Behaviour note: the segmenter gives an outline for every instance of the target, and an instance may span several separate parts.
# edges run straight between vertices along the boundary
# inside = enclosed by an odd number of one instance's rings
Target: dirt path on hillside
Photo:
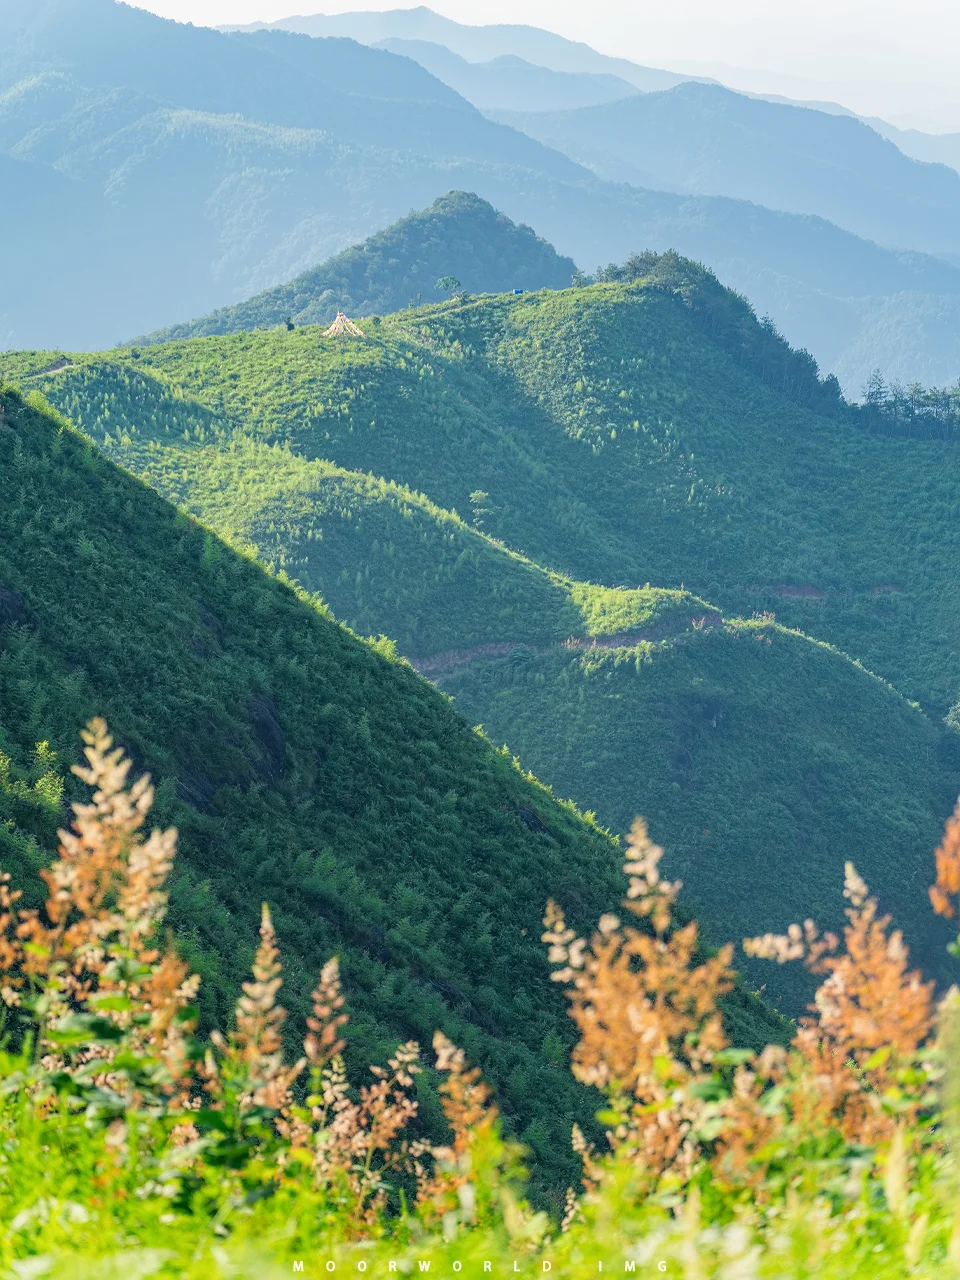
[[[540,655],[563,650],[574,651],[605,650],[632,646],[645,641],[651,642],[699,633],[722,623],[719,611],[704,611],[690,618],[674,616],[636,631],[589,637],[570,636],[567,640],[547,646],[536,647],[519,642],[491,642],[463,649],[445,651],[429,657],[410,659],[411,665],[424,676],[435,678],[484,659],[505,659],[514,650],[519,648]]]
[[[24,375],[24,380],[35,379],[47,375],[61,372],[74,367],[73,363],[68,357],[62,357],[51,364],[28,375]]]

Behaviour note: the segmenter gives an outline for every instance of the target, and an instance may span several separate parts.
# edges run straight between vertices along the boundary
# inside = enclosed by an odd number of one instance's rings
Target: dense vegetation
[[[886,910],[893,910],[915,957],[930,975],[949,981],[944,932],[933,928],[925,888],[932,873],[929,848],[960,787],[960,742],[878,680],[829,647],[760,618],[687,631],[669,639],[626,648],[531,655],[516,649],[509,659],[490,657],[437,675],[459,710],[496,742],[502,742],[559,793],[591,808],[614,830],[627,831],[637,811],[648,817],[653,835],[668,849],[667,870],[683,879],[685,900],[713,937],[739,939],[759,929],[781,931],[793,920],[810,917],[835,930],[842,922],[839,888],[844,861],[856,860]],[[809,995],[802,972],[791,968],[770,971],[753,961],[746,973],[778,1007],[798,1012]]]
[[[387,319],[363,341],[322,340],[315,329],[244,334],[66,360],[51,352],[3,356],[2,371],[41,390],[124,465],[148,469],[153,482],[232,534],[249,530],[248,500],[232,499],[203,474],[206,445],[258,443],[407,486],[443,510],[473,519],[472,494],[482,494],[482,531],[575,580],[687,589],[735,617],[773,609],[780,621],[831,642],[942,718],[960,690],[960,661],[949,639],[960,607],[949,549],[955,542],[957,440],[878,431],[865,416],[844,412],[829,381],[819,382],[808,359],[790,352],[734,298],[719,308],[699,285],[685,300],[683,281],[703,276],[681,261],[674,288],[658,278],[427,308]],[[272,561],[281,539],[291,563],[320,560],[321,550],[294,531],[262,540]],[[335,574],[327,569],[311,588],[325,592]],[[288,460],[289,474],[303,476],[298,460]]]
[[[862,843],[866,813],[874,811],[900,861],[864,865],[885,903],[896,900],[922,962],[936,966],[940,947],[917,908],[933,834],[958,787],[955,735],[941,723],[958,696],[960,664],[949,643],[958,602],[945,550],[952,541],[952,441],[886,434],[840,399],[835,385],[701,268],[667,254],[604,271],[627,279],[559,292],[446,304],[385,318],[362,339],[323,339],[316,327],[222,336],[79,358],[29,352],[4,359],[6,371],[41,389],[105,450],[232,543],[321,596],[356,631],[389,636],[430,678],[451,679],[467,715],[537,765],[544,778],[622,833],[638,806],[667,840],[711,938],[729,935],[728,887],[739,874],[738,902],[745,905],[751,866],[777,866],[776,891],[755,893],[755,928],[778,927],[807,901],[829,919],[842,852]],[[727,618],[767,613],[856,657],[925,709],[915,708],[845,657],[762,621],[767,647],[750,629],[717,630],[720,610]],[[797,1009],[797,987],[775,986],[778,999]],[[582,653],[595,636],[611,647]]]
[[[578,1035],[570,1063],[574,1078],[605,1093],[599,1148],[574,1124],[570,1137],[581,1166],[558,1212],[533,1212],[524,1194],[524,1149],[503,1140],[496,1099],[459,1047],[437,1030],[429,1066],[417,1041],[401,1044],[367,1084],[350,1085],[342,1055],[351,1002],[335,957],[317,975],[300,1058],[284,1054],[283,959],[270,911],[263,905],[256,955],[227,1030],[197,1035],[197,975],[161,940],[177,832],[142,831],[154,797],[147,778],[136,779],[101,719],[85,731],[85,762],[73,771],[94,791],[92,802],[78,805],[45,878],[47,903],[30,908],[0,879],[0,996],[16,1033],[0,1053],[0,1260],[13,1276],[263,1277],[337,1270],[451,1274],[520,1269],[571,1277],[641,1268],[712,1280],[812,1275],[845,1280],[956,1275],[956,1088],[960,1019],[956,988],[938,1005],[852,862],[845,864],[843,935],[821,934],[813,921],[743,942],[758,959],[803,962],[820,980],[814,1005],[789,1045],[769,1044],[760,1053],[730,1045],[718,1005],[732,985],[731,948],[703,957],[696,924],[676,920],[677,886],[660,875],[662,853],[638,818],[628,838],[622,915],[605,912],[592,936],[579,936],[556,901],[546,904],[542,937],[556,983],[562,983]],[[930,899],[938,915],[955,916],[960,888],[960,808],[939,845]],[[423,1134],[425,1080],[436,1084],[435,1133]]]
[[[286,323],[305,324],[330,323],[338,310],[361,315],[395,311],[424,302],[435,302],[451,290],[437,289],[438,282],[450,277],[454,290],[476,293],[568,287],[576,268],[572,259],[562,257],[528,227],[515,225],[481,198],[464,192],[448,192],[427,209],[417,212],[283,285],[273,288],[233,307],[224,308],[191,323],[177,325],[142,340],[152,342],[235,332]]]
[[[366,646],[329,618],[322,607],[275,580],[106,460],[68,425],[7,389],[0,435],[0,468],[7,479],[0,520],[0,831],[4,866],[35,899],[36,868],[50,858],[64,796],[77,794],[67,769],[79,752],[75,725],[106,711],[138,763],[154,775],[158,818],[179,828],[181,853],[169,911],[181,955],[204,977],[200,1001],[206,1024],[224,1026],[250,955],[261,901],[269,901],[288,962],[288,1005],[302,1027],[314,973],[329,955],[340,954],[354,1009],[349,1062],[383,1061],[399,1039],[428,1038],[438,1026],[459,1040],[496,1086],[511,1126],[537,1153],[539,1183],[554,1188],[570,1177],[569,1120],[589,1117],[591,1102],[560,1066],[569,1037],[560,997],[551,992],[537,937],[542,904],[551,892],[583,921],[621,891],[616,848],[604,833],[563,805],[455,716],[446,699],[382,646]],[[738,1039],[763,1040],[765,1013],[742,992],[729,1010]]]

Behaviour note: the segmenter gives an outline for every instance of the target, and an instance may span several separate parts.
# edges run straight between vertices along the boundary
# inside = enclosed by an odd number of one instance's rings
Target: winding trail
[[[691,618],[674,615],[635,631],[584,637],[571,636],[567,640],[546,646],[536,647],[520,642],[491,642],[463,649],[448,650],[428,657],[409,659],[413,667],[421,674],[433,679],[483,659],[505,659],[514,650],[520,648],[535,654],[544,654],[552,652],[602,650],[630,647],[639,643],[656,641],[701,633],[722,623],[720,611],[704,611]]]

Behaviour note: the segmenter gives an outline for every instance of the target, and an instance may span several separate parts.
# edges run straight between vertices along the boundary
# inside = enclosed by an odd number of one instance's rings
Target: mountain
[[[495,124],[412,61],[346,41],[315,41],[278,32],[238,36],[172,23],[108,0],[49,0],[41,6],[6,5],[0,13],[0,153],[58,172],[61,196],[48,195],[38,230],[15,213],[17,255],[29,260],[61,241],[67,249],[58,277],[60,307],[47,309],[25,289],[11,294],[6,340],[19,345],[103,345],[277,284],[432,200],[458,177],[488,182],[495,192],[524,182],[589,177],[571,162],[511,129]],[[37,203],[23,168],[13,204]],[[73,193],[83,222],[74,225]]]
[[[960,170],[960,133],[954,132],[934,134],[915,129],[904,129],[898,128],[878,118],[866,117],[864,121],[883,136],[889,139],[905,154],[921,161],[947,165],[956,170]]]
[[[795,345],[805,347],[855,395],[879,364],[890,378],[941,384],[957,377],[960,271],[933,257],[889,252],[815,217],[784,214],[723,197],[681,195],[608,183],[536,140],[490,120],[411,60],[339,39],[313,39],[276,30],[231,35],[172,23],[108,0],[45,0],[40,6],[17,1],[0,10],[0,153],[31,165],[15,172],[8,205],[36,206],[32,167],[55,169],[74,182],[46,200],[36,225],[16,212],[0,215],[17,232],[7,245],[16,283],[33,263],[57,253],[56,306],[28,286],[4,292],[4,343],[23,348],[98,348],[232,305],[284,283],[454,189],[474,192],[516,222],[526,223],[586,269],[646,249],[675,249],[706,264],[773,318]]]
[[[538,67],[563,72],[617,77],[643,91],[667,88],[688,78],[671,72],[639,65],[628,60],[604,55],[581,42],[572,41],[547,30],[523,25],[463,24],[447,18],[424,6],[411,9],[379,12],[361,11],[331,15],[294,16],[270,23],[259,23],[221,28],[226,31],[284,30],[316,37],[348,37],[370,46],[389,40],[418,41],[442,46],[469,62],[483,62],[506,56],[519,58]]]
[[[456,302],[386,317],[361,340],[323,339],[315,327],[244,333],[73,358],[49,353],[10,354],[0,359],[0,372],[36,387],[124,463],[159,465],[175,447],[174,476],[197,450],[246,442],[398,483],[448,512],[472,513],[478,492],[483,532],[573,580],[683,587],[735,617],[773,609],[781,621],[837,645],[939,716],[944,715],[960,691],[960,662],[949,639],[958,596],[945,546],[952,545],[956,438],[875,429],[865,414],[844,403],[834,382],[820,379],[810,357],[794,351],[739,298],[694,264],[668,255],[641,262],[637,281]]]
[[[730,196],[786,212],[818,215],[863,238],[894,247],[960,258],[960,173],[941,164],[927,164],[910,158],[858,118],[744,96],[719,86],[689,82],[662,92],[637,95],[615,102],[533,115],[496,112],[494,117],[511,124],[612,181],[694,194]]]
[[[432,673],[460,711],[551,783],[556,792],[588,807],[612,830],[628,831],[635,809],[649,816],[656,839],[667,848],[670,874],[683,879],[685,902],[715,935],[741,939],[755,933],[758,919],[782,933],[795,920],[814,919],[821,928],[843,925],[838,899],[844,861],[853,861],[908,938],[912,956],[933,976],[951,981],[941,957],[948,933],[932,923],[926,889],[931,873],[928,849],[957,788],[960,745],[889,687],[829,647],[763,618],[740,620],[707,616],[707,626],[626,647],[533,653],[519,648],[506,657],[488,655]],[[811,996],[807,976],[791,968],[747,963],[746,971],[776,1006],[796,1014]]]
[[[289,319],[298,324],[329,323],[339,309],[357,315],[396,311],[421,297],[432,302],[450,292],[435,288],[441,277],[454,276],[469,293],[496,293],[514,289],[565,288],[577,269],[572,259],[564,258],[526,226],[517,226],[476,195],[451,191],[428,208],[410,216],[285,284],[263,293],[242,304],[221,310],[192,323],[177,325],[141,340],[148,342],[239,331],[280,324]]]
[[[960,607],[951,569],[957,440],[879,433],[741,300],[692,262],[652,258],[638,281],[446,304],[386,317],[362,339],[323,339],[317,327],[242,333],[56,360],[52,354],[5,357],[5,372],[41,389],[109,454],[245,552],[320,594],[351,627],[385,636],[523,760],[536,759],[546,780],[620,832],[639,804],[686,882],[711,940],[780,926],[815,907],[823,923],[837,923],[839,866],[849,856],[904,923],[916,952],[938,976],[942,941],[926,909],[932,844],[960,783],[957,736],[942,723],[960,688],[960,665],[950,642]],[[792,1011],[804,1003],[800,982],[751,970]],[[758,913],[747,926],[752,879]]]
[[[13,482],[0,509],[0,846],[4,867],[35,901],[41,886],[35,874],[54,846],[64,800],[84,793],[67,769],[79,756],[78,725],[100,713],[157,786],[156,821],[180,830],[170,915],[177,946],[203,978],[201,997],[206,1023],[223,1026],[250,962],[262,900],[269,901],[284,951],[286,1000],[301,1028],[318,968],[332,953],[341,955],[351,1012],[350,1056],[364,1066],[407,1037],[427,1041],[437,1025],[457,1037],[495,1085],[509,1124],[536,1151],[542,1186],[562,1188],[575,1171],[568,1146],[571,1119],[589,1121],[595,1103],[562,1065],[572,1030],[539,938],[545,898],[557,896],[584,928],[623,891],[618,852],[608,837],[551,796],[461,720],[444,697],[384,647],[361,643],[312,601],[262,571],[103,457],[33,393],[25,398],[4,387],[0,420],[0,468]],[[738,1034],[762,1035],[778,1023],[741,990],[729,1007]]]
[[[601,73],[558,71],[535,65],[511,54],[505,54],[484,62],[469,61],[441,45],[422,40],[387,39],[374,46],[414,60],[481,110],[549,111],[593,105],[636,94],[635,87],[620,77]]]

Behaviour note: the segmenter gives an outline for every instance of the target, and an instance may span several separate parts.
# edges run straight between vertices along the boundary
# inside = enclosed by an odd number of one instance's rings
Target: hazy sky
[[[487,0],[432,0],[428,7],[466,23],[523,22],[542,27],[645,64],[712,74],[738,87],[805,97],[831,97],[863,113],[885,114],[899,123],[923,127],[960,128],[960,4],[955,0],[734,0],[662,0],[658,4],[599,0]],[[293,14],[413,7],[413,0],[141,0],[142,7],[178,20],[212,24],[272,20]]]

